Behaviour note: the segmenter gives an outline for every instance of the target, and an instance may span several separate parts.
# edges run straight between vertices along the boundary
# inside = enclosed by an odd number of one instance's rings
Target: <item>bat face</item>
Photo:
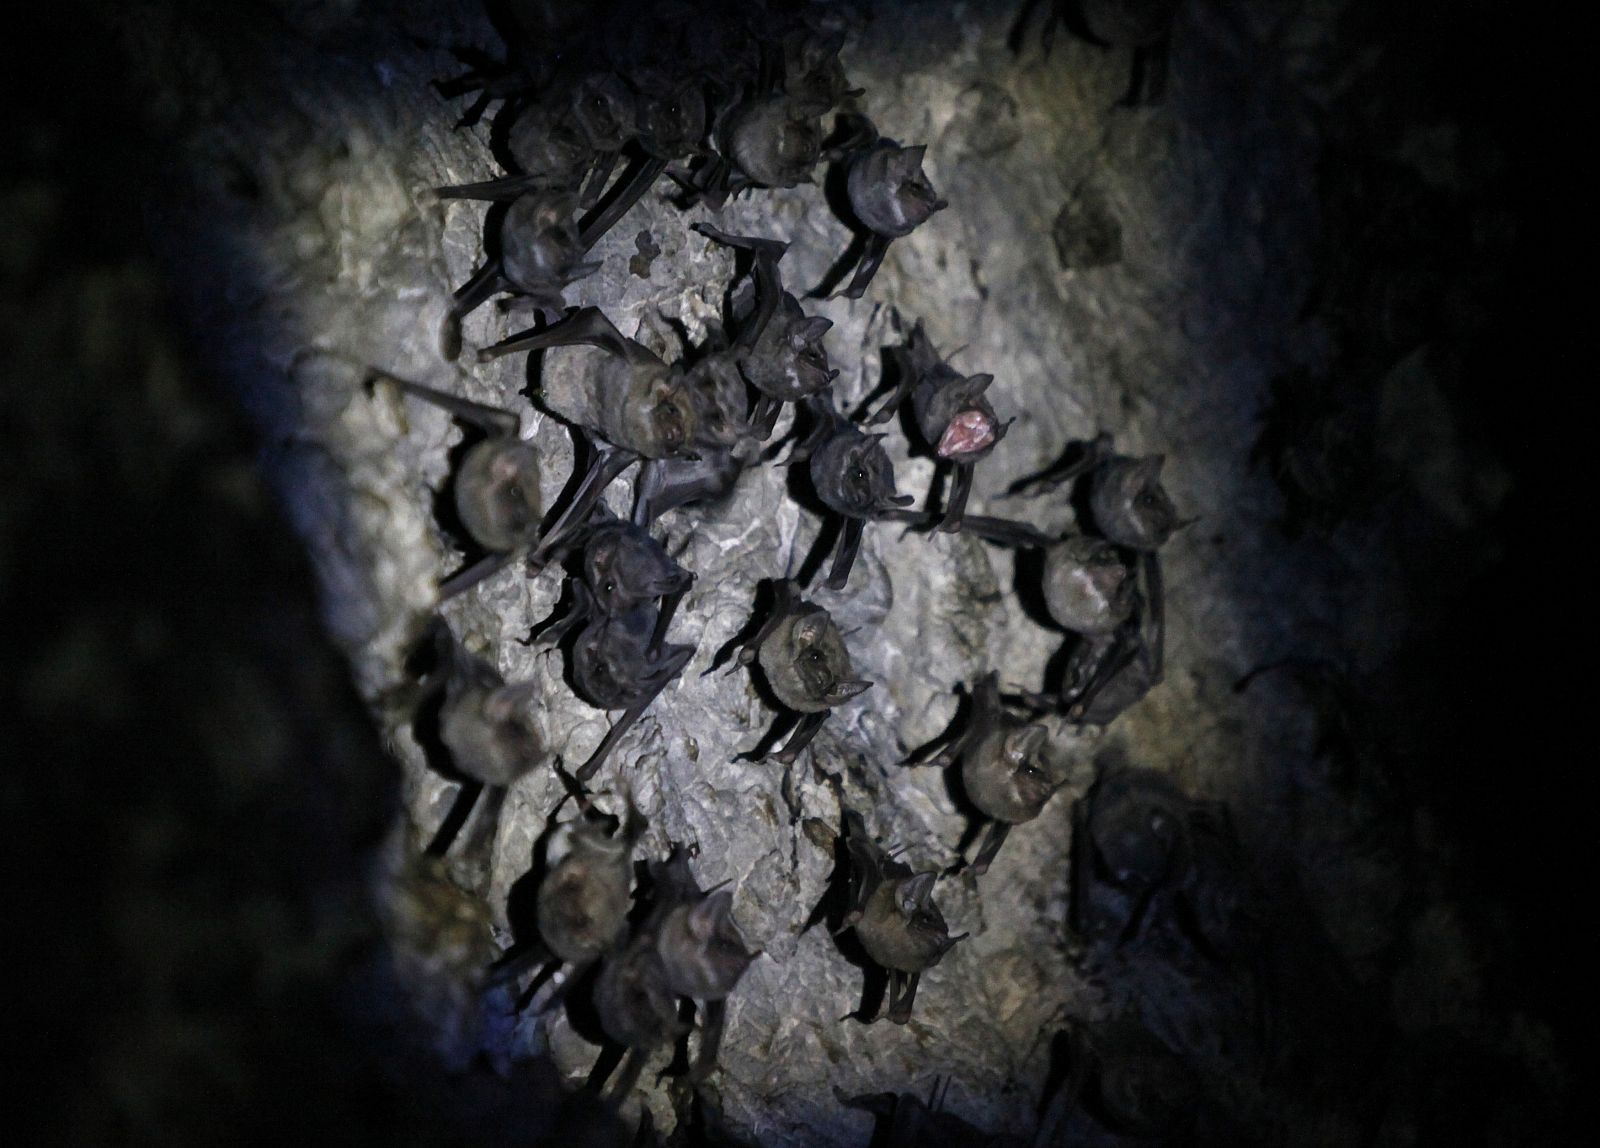
[[[687,590],[693,577],[670,557],[648,533],[630,524],[617,522],[604,524],[593,532],[585,548],[583,562],[585,581],[602,613],[612,617],[621,616],[641,605],[666,595]]]
[[[820,155],[823,130],[817,113],[796,106],[787,96],[777,95],[746,104],[734,115],[724,136],[724,152],[738,169],[757,183],[769,187],[792,187],[809,179]]]
[[[940,370],[912,390],[913,411],[920,430],[939,458],[971,463],[987,455],[1005,432],[984,393],[994,376],[986,374],[962,376],[942,366]]]
[[[809,465],[811,478],[818,495],[829,508],[848,517],[866,518],[890,505],[896,505],[895,493],[896,489],[892,463],[876,438],[863,434],[851,427],[841,427],[812,454]]]
[[[729,450],[749,433],[747,389],[739,371],[725,354],[716,354],[702,360],[689,370],[686,376],[688,392],[695,406],[697,432],[695,442],[701,453],[708,447]]]
[[[510,204],[501,229],[501,272],[523,293],[536,297],[559,294],[562,286],[593,271],[596,266],[581,263],[584,252],[576,223],[577,199],[565,192],[539,192],[521,196]]]
[[[601,374],[601,393],[597,395],[602,420],[610,425],[599,428],[610,442],[648,458],[668,458],[685,452],[697,430],[695,402],[688,389],[684,376],[659,362],[629,365],[613,360],[625,370],[620,411],[615,406],[617,393],[611,384],[615,374],[609,370]]]
[[[1112,633],[1130,617],[1135,605],[1136,581],[1131,570],[1122,562],[1113,546],[1103,541],[1076,535],[1049,548],[1046,553],[1044,567],[1044,597],[1051,616],[1064,627],[1080,634],[1099,635]]]
[[[1116,544],[1143,551],[1159,550],[1178,526],[1175,507],[1159,482],[1164,456],[1153,455],[1142,458],[1119,456],[1108,460],[1095,470],[1091,479],[1090,506],[1095,523],[1108,539]]]
[[[593,72],[579,81],[572,89],[570,103],[570,118],[587,146],[596,152],[609,152],[619,150],[635,131],[637,110],[632,92],[614,71]]]
[[[887,140],[880,140],[853,158],[847,174],[847,192],[852,208],[861,222],[877,234],[889,238],[903,237],[948,203],[938,197],[922,168],[925,146],[903,148]]]
[[[1019,824],[1037,817],[1058,786],[1051,763],[1047,758],[1048,734],[1043,726],[1003,719],[962,760],[963,786],[974,804],[987,816],[1012,824]]]
[[[588,624],[575,642],[573,676],[585,699],[602,709],[626,709],[653,694],[680,673],[695,647],[664,643],[653,653],[649,648],[657,616],[655,608],[644,605],[616,618],[600,617]]]
[[[936,965],[958,938],[950,938],[945,920],[931,898],[937,874],[928,872],[886,880],[870,895],[861,917],[855,926],[858,937],[874,961],[886,969],[915,974]]]
[[[798,401],[825,388],[838,373],[832,370],[822,339],[833,323],[824,317],[807,317],[792,295],[785,294],[778,313],[762,334],[751,352],[742,357],[741,365],[752,386],[766,395],[788,402]]]
[[[676,85],[661,85],[652,93],[641,98],[638,108],[638,134],[641,145],[652,155],[664,159],[672,159],[687,155],[697,150],[706,130],[707,112],[704,98],[697,84],[685,83]]]
[[[656,943],[668,986],[675,994],[702,1000],[717,1000],[727,997],[756,955],[747,949],[743,938],[731,916],[732,894],[731,890],[720,890],[675,904],[665,912],[659,923]]]
[[[458,515],[473,540],[493,553],[511,551],[535,537],[543,512],[537,453],[532,445],[515,438],[489,438],[476,444],[466,453],[454,481],[454,499]]]
[[[551,867],[538,891],[536,915],[539,934],[552,953],[563,960],[576,963],[591,960],[610,950],[625,932],[631,884],[631,844],[623,833],[608,834],[595,822],[581,820],[560,825],[552,836],[547,855]]]
[[[853,679],[849,654],[829,614],[819,607],[807,603],[794,615],[783,622],[760,648],[759,661],[774,691],[786,706],[800,712],[823,712],[870,687],[870,683]]]
[[[563,119],[546,107],[530,104],[519,110],[508,132],[507,145],[520,170],[535,178],[542,178],[550,187],[560,188],[574,185],[591,158],[591,152],[585,143],[567,128]]]

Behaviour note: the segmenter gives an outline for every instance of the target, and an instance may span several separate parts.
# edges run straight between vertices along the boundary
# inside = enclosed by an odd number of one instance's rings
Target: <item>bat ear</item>
[[[794,627],[794,634],[796,641],[802,644],[814,644],[820,640],[829,622],[828,616],[822,613],[817,613],[797,621]]]
[[[967,938],[970,934],[965,932],[961,934],[947,938],[941,942],[939,953],[940,958],[952,948],[957,943],[962,940]]]
[[[910,162],[913,168],[920,167],[924,159],[926,151],[926,145],[916,145],[905,150],[905,155]]]
[[[994,375],[987,373],[981,373],[967,377],[970,393],[974,396],[981,395],[993,383]]]
[[[688,927],[691,934],[697,941],[706,942],[717,932],[722,923],[730,916],[733,896],[731,889],[724,889],[709,894],[688,912]]]
[[[1042,725],[1030,724],[1019,728],[1007,735],[1006,746],[1008,755],[1014,760],[1021,762],[1033,757],[1043,749],[1047,739],[1047,731]]]
[[[817,341],[825,335],[833,325],[832,321],[825,317],[818,316],[806,318],[795,326],[796,334],[804,342],[809,343]]]
[[[908,915],[917,910],[925,907],[931,899],[933,887],[938,875],[932,870],[907,879],[902,883],[898,892],[899,906],[903,914]]]
[[[1142,482],[1152,485],[1158,482],[1164,463],[1164,454],[1156,454],[1146,457],[1140,461],[1137,473]]]

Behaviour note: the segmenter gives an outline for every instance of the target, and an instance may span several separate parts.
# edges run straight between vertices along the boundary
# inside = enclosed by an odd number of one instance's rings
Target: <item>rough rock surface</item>
[[[1278,529],[1282,495],[1250,455],[1271,381],[1291,371],[1324,369],[1332,354],[1328,329],[1303,317],[1319,255],[1318,114],[1328,101],[1337,5],[1262,3],[1183,5],[1174,34],[1170,88],[1161,107],[1120,109],[1128,58],[1059,35],[1048,57],[1033,38],[1012,53],[1013,5],[878,5],[843,55],[847,72],[886,135],[929,144],[927,169],[950,208],[894,247],[866,299],[823,301],[841,408],[852,411],[878,382],[882,353],[918,320],[963,370],[994,373],[990,399],[1015,424],[978,473],[970,511],[1028,518],[1049,531],[1074,524],[1064,499],[1001,500],[1001,490],[1056,458],[1065,442],[1110,430],[1123,450],[1167,455],[1164,483],[1192,524],[1167,546],[1167,680],[1104,735],[1058,733],[1073,780],[1036,821],[1015,830],[987,876],[942,879],[936,895],[953,931],[972,934],[924,979],[910,1025],[841,1023],[860,998],[862,978],[822,927],[802,931],[832,871],[837,791],[917,868],[950,865],[967,824],[939,771],[900,764],[955,715],[957,686],[998,668],[1005,683],[1035,690],[1064,640],[1028,603],[1015,554],[974,540],[871,525],[847,593],[811,592],[834,613],[870,691],[839,709],[793,769],[736,761],[772,720],[746,673],[700,675],[750,616],[757,580],[813,567],[820,518],[792,498],[786,467],[752,470],[723,505],[662,520],[668,551],[698,576],[672,632],[699,652],[614,754],[596,787],[628,790],[651,821],[640,855],[664,857],[670,841],[698,842],[700,883],[734,882],[736,921],[762,955],[734,993],[714,1094],[730,1124],[774,1146],[865,1143],[867,1116],[835,1105],[833,1092],[916,1091],[948,1076],[947,1107],[990,1131],[1032,1135],[1061,1024],[1133,1008],[1176,1049],[1229,1073],[1239,1063],[1232,981],[1123,956],[1088,976],[1064,937],[1071,807],[1108,747],[1233,807],[1246,845],[1276,892],[1314,904],[1304,925],[1358,972],[1410,930],[1424,967],[1452,947],[1450,915],[1414,919],[1402,901],[1402,860],[1369,813],[1315,771],[1310,704],[1282,682],[1236,693],[1242,674],[1289,653],[1357,659],[1356,673],[1381,667],[1408,637],[1404,579],[1357,529],[1296,547]],[[415,926],[430,898],[406,893],[403,856],[429,838],[449,810],[457,785],[431,769],[389,693],[407,680],[404,657],[461,554],[437,515],[461,432],[441,411],[359,383],[367,364],[518,412],[552,491],[569,479],[573,447],[561,422],[527,399],[524,355],[473,368],[441,361],[436,335],[451,292],[480,262],[482,206],[437,201],[428,189],[492,174],[488,129],[453,130],[455,109],[427,86],[451,69],[448,45],[496,46],[475,7],[416,2],[389,6],[265,4],[216,26],[157,4],[122,29],[158,126],[184,160],[184,177],[153,210],[170,259],[187,270],[187,318],[260,427],[266,468],[318,570],[324,616],[403,769],[404,833],[391,838],[383,896],[407,990],[431,1025],[442,1066],[465,1068],[481,1051],[500,1066],[544,1050],[574,1079],[588,1071],[597,1049],[558,1013],[512,1020],[508,998],[479,1003],[463,986],[509,932],[505,906],[561,793],[547,771],[523,779],[504,801],[488,857],[453,857],[451,879],[483,900],[477,939]],[[698,218],[651,195],[596,249],[604,268],[566,292],[671,357],[716,322],[733,261],[688,228]],[[609,720],[571,694],[560,656],[519,642],[560,597],[559,577],[508,570],[441,608],[451,627],[513,678],[541,681],[541,731],[569,763],[586,759]],[[1493,466],[1467,466],[1427,370],[1397,371],[1381,390],[1392,426],[1431,425],[1431,441],[1396,431],[1383,440],[1395,470],[1459,534],[1501,497]],[[726,231],[788,238],[787,282],[816,284],[849,240],[817,186],[745,197],[713,218]],[[932,470],[896,433],[887,440],[901,491],[924,496]],[[1259,1127],[1304,1123],[1290,1100],[1243,1099]],[[663,1129],[678,1120],[670,1087],[647,1072],[640,1092]],[[489,306],[466,323],[469,349],[517,328]],[[561,354],[547,355],[546,408],[559,408]],[[1326,1143],[1345,1143],[1355,1132],[1330,1116]]]

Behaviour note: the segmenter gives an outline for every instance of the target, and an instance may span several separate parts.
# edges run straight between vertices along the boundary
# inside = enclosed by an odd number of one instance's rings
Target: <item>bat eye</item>
[[[820,663],[824,660],[822,654],[817,649],[813,649],[807,652],[806,656],[811,663]]]
[[[615,592],[616,586],[615,582],[613,580],[609,580],[604,583],[602,588],[605,593],[610,594]]]

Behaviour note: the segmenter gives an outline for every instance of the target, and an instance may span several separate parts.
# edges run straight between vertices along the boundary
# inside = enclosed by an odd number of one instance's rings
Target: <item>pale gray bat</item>
[[[485,437],[467,450],[454,477],[454,503],[457,514],[471,539],[486,551],[486,555],[445,580],[439,590],[441,601],[460,593],[504,567],[535,544],[544,511],[536,447],[520,437],[520,419],[511,412],[455,396],[372,367],[365,376],[368,387],[381,380],[441,408],[484,433]]]
[[[985,873],[1001,847],[1011,826],[1035,819],[1065,779],[1049,752],[1048,731],[1041,725],[1024,722],[1006,713],[1001,703],[997,673],[989,673],[978,684],[974,692],[974,711],[963,735],[930,764],[945,766],[960,763],[963,790],[972,803],[990,822],[985,842],[969,867],[976,875]]]
[[[853,670],[848,652],[827,610],[802,599],[793,580],[784,579],[775,583],[775,603],[772,615],[738,653],[738,665],[758,663],[768,684],[784,707],[803,715],[783,750],[771,756],[786,764],[792,762],[815,735],[831,709],[871,687],[872,682],[852,678]]]
[[[1044,552],[1043,590],[1046,606],[1052,617],[1065,628],[1083,635],[1101,635],[1113,633],[1131,616],[1137,601],[1137,577],[1121,559],[1113,546],[1101,540],[1074,534],[1051,545]]]
[[[581,816],[557,825],[548,836],[544,852],[545,874],[539,885],[535,905],[536,942],[514,948],[491,968],[491,983],[504,983],[540,963],[571,965],[565,985],[573,985],[592,962],[619,946],[625,936],[632,886],[632,851],[647,824],[628,798],[621,822],[599,815],[586,795],[581,798]]]
[[[847,849],[851,860],[851,907],[844,919],[844,926],[853,928],[868,956],[889,974],[888,1020],[901,1025],[909,1021],[921,973],[939,963],[952,946],[968,934],[949,936],[947,924],[931,897],[938,873],[933,871],[918,874],[885,853],[867,833],[861,816],[853,810],[845,811]]]
[[[534,719],[532,705],[539,689],[533,681],[509,683],[491,663],[463,649],[442,619],[434,618],[429,627],[428,641],[434,648],[435,666],[404,696],[416,705],[442,693],[438,716],[438,732],[454,771],[463,777],[462,788],[427,852],[435,857],[445,854],[481,799],[480,824],[494,826],[507,789],[520,778],[549,760],[549,753]]]

